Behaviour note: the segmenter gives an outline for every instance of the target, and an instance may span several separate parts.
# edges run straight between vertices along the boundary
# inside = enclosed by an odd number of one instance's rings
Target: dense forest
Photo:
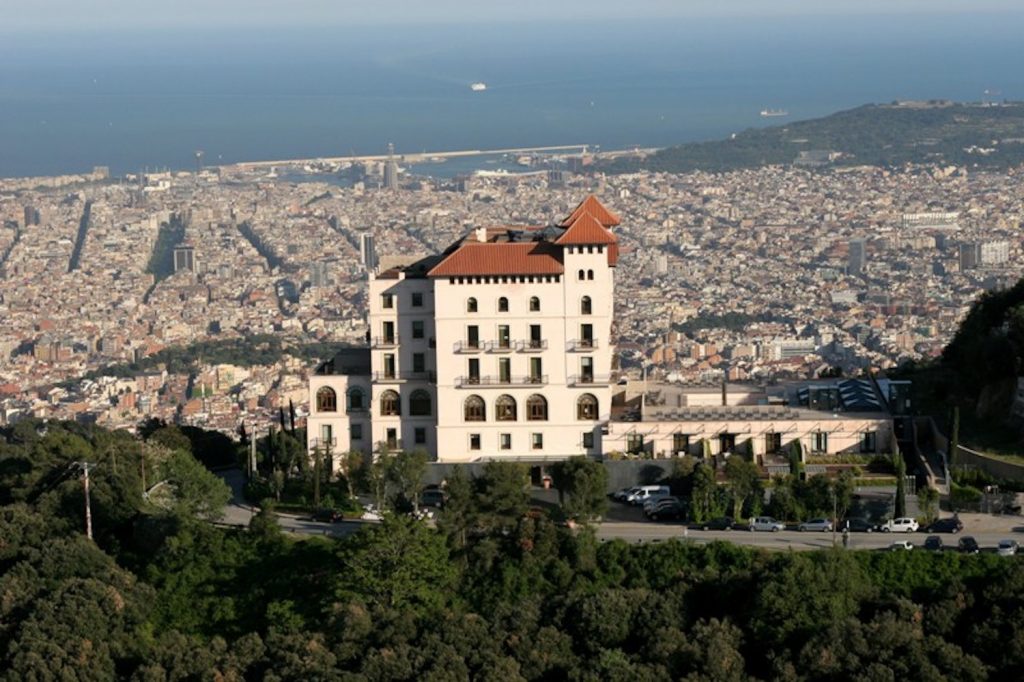
[[[491,463],[475,480],[455,473],[448,480],[449,499],[435,527],[396,513],[343,540],[287,537],[269,513],[257,515],[248,529],[224,529],[208,523],[226,499],[227,489],[199,464],[192,451],[202,439],[185,437],[173,427],[153,423],[142,438],[79,425],[24,421],[0,431],[0,680],[548,680],[949,679],[1024,679],[1024,562],[991,555],[915,552],[766,552],[717,543],[703,547],[679,541],[652,544],[600,543],[586,526],[573,529],[530,506],[521,467]],[[91,461],[92,542],[83,536],[83,483],[75,462]]]
[[[932,163],[1002,169],[1024,164],[1024,103],[1007,103],[998,107],[973,104],[951,104],[940,106],[920,106],[866,105],[820,118],[740,131],[728,139],[684,144],[663,149],[640,161],[624,158],[605,164],[604,169],[611,172],[634,172],[640,169],[661,172],[688,172],[697,170],[719,172],[770,165],[788,165],[793,163],[800,152],[837,152],[842,155],[827,163],[840,166],[863,165],[894,166],[909,163]]]

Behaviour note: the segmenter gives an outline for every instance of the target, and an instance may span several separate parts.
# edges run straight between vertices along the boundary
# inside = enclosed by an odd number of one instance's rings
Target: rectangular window
[[[420,339],[424,338],[425,332],[425,324],[423,320],[413,320],[412,323],[412,339]]]
[[[689,448],[689,434],[675,433],[673,436],[673,453],[677,455],[686,454]]]
[[[580,336],[581,346],[586,347],[593,347],[593,324],[580,324]]]
[[[387,428],[386,431],[386,444],[388,448],[393,450],[400,448],[400,444],[399,440],[397,436],[397,429],[393,428]]]
[[[499,358],[498,364],[499,368],[499,381],[502,383],[511,383],[511,362],[509,358]]]
[[[765,437],[765,448],[766,454],[775,454],[781,451],[782,447],[781,445],[782,433],[768,433]]]
[[[469,438],[470,440],[470,450],[481,450],[481,434],[470,434]]]
[[[479,329],[477,325],[469,325],[467,328],[466,340],[468,348],[479,348]]]
[[[394,379],[396,375],[395,355],[391,353],[388,353],[383,356],[384,362],[384,377],[390,379]]]
[[[413,353],[413,371],[417,373],[422,373],[426,371],[425,366],[425,353]]]
[[[385,321],[382,326],[383,328],[383,339],[384,343],[391,344],[395,342],[395,329],[394,322],[390,321]]]
[[[382,294],[382,308],[386,309],[390,309],[394,307],[394,298],[392,294]]]
[[[541,325],[531,324],[530,327],[530,337],[529,342],[530,348],[542,348],[542,340]]]
[[[594,446],[594,434],[591,430],[582,434],[583,438],[582,439],[583,447],[586,449],[592,449]]]
[[[532,449],[537,450],[543,449],[543,433],[531,433],[531,439]]]
[[[480,372],[479,359],[475,358],[468,359],[468,375],[470,383],[478,384],[480,380]]]
[[[861,444],[861,451],[864,453],[873,453],[877,452],[877,433],[873,431],[871,432],[864,432]]]
[[[828,453],[828,434],[824,432],[814,432],[814,452]]]
[[[363,435],[363,431],[362,424],[350,424],[350,439],[353,441],[358,441],[362,440]]]
[[[627,452],[631,454],[637,454],[643,452],[644,448],[644,438],[643,434],[632,433],[627,435]]]
[[[498,348],[507,349],[510,347],[510,329],[508,325],[498,325]]]
[[[503,450],[511,450],[512,444],[511,434],[507,433],[503,433],[499,435],[500,449]]]
[[[333,444],[333,429],[332,425],[328,424],[321,424],[321,445],[326,446]]]
[[[411,303],[412,307],[423,307],[423,294],[419,292],[416,292],[411,294]]]
[[[414,431],[414,435],[415,443],[419,445],[426,444],[426,429],[422,427],[417,427]]]
[[[593,362],[593,358],[589,357],[583,357],[581,360],[581,378],[584,383],[593,383],[594,379]]]
[[[531,383],[542,383],[543,370],[542,365],[542,359],[538,357],[532,357],[530,360],[530,370],[529,379]]]

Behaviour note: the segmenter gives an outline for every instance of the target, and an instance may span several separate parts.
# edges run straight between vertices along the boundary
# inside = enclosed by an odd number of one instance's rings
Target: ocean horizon
[[[722,137],[749,128],[817,117],[863,104],[905,99],[1024,99],[1022,15],[819,17],[753,20],[706,19],[670,25],[639,22],[541,26],[341,27],[335,29],[163,32],[130,34],[0,34],[0,177],[55,175],[109,166],[114,174],[161,168],[192,169],[194,150],[204,150],[206,164],[383,153],[390,141],[399,153],[575,144],[597,145],[604,149],[655,147]],[[788,110],[788,118],[763,118],[758,113],[765,108]],[[486,82],[486,91],[471,91],[472,82]]]

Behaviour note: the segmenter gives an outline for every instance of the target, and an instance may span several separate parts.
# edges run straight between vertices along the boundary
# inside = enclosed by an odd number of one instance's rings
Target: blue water
[[[383,152],[390,140],[400,152],[588,143],[610,148],[663,145],[723,136],[748,127],[780,123],[757,115],[763,107],[786,108],[791,120],[814,117],[859,104],[906,98],[980,99],[985,89],[997,89],[1005,99],[1024,99],[1024,12],[1010,15],[850,17],[600,24],[315,29],[308,31],[46,35],[0,33],[0,177],[55,174],[109,165],[116,174],[154,167],[190,168],[194,149],[203,149],[209,163]],[[475,94],[467,86],[478,79],[488,83],[488,91]]]

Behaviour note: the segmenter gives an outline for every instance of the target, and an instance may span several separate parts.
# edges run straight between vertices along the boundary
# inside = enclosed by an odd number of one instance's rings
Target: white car
[[[798,530],[802,532],[805,531],[810,531],[831,532],[833,529],[833,525],[830,520],[822,518],[818,518],[809,520],[798,525]]]
[[[1014,556],[1018,551],[1018,543],[1014,540],[1002,540],[998,543],[997,550],[998,555],[1003,556]]]
[[[757,531],[779,532],[785,529],[785,524],[771,517],[757,517],[750,519],[749,528],[750,532]]]
[[[890,519],[881,525],[880,528],[883,532],[916,532],[919,528],[919,524],[915,519],[907,517],[900,517],[902,518]]]
[[[912,542],[908,540],[899,540],[893,542],[890,546],[890,551],[908,551],[913,550],[914,546]]]
[[[621,489],[613,493],[612,498],[623,503],[629,496],[638,491],[639,491],[639,487],[630,487]]]

